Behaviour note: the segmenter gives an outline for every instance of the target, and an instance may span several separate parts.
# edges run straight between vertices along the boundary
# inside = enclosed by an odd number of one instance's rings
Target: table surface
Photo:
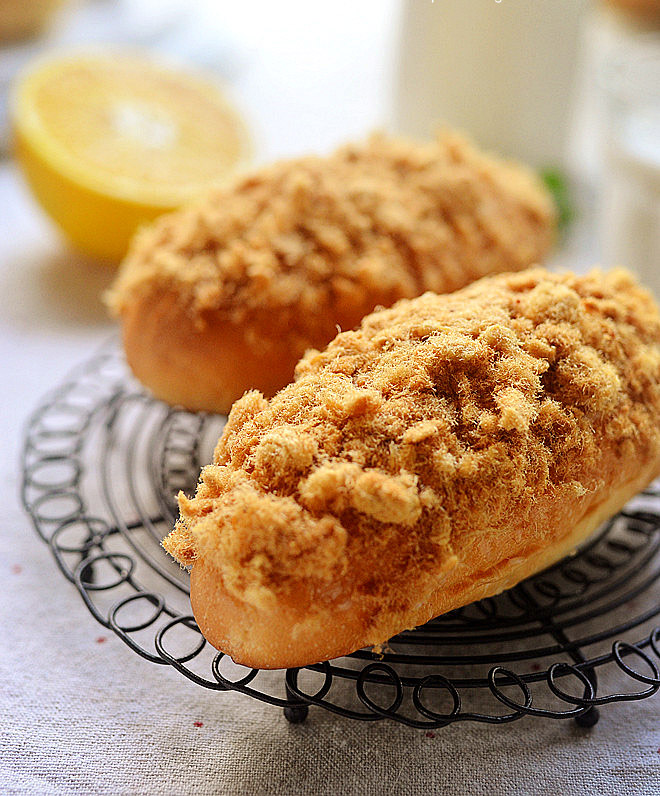
[[[391,793],[556,794],[587,793],[660,794],[660,725],[657,699],[605,707],[599,726],[588,732],[571,723],[526,719],[502,728],[465,723],[429,733],[390,723],[356,723],[313,709],[304,725],[290,725],[279,710],[234,693],[210,693],[191,684],[173,670],[148,664],[91,619],[74,588],[59,575],[47,547],[37,538],[19,504],[19,450],[25,419],[42,395],[114,332],[99,298],[113,277],[107,269],[85,262],[64,245],[34,205],[11,161],[0,166],[0,361],[4,378],[0,398],[1,467],[8,499],[0,529],[0,570],[4,596],[0,603],[0,791],[4,793],[205,794]],[[246,12],[227,19],[229,33],[242,43],[244,56],[232,77],[234,91],[258,132],[262,159],[305,151],[325,151],[343,139],[361,135],[386,119],[395,2],[370,2],[336,4],[329,18],[303,4],[264,4],[261,29],[255,31]],[[582,227],[560,254],[559,261],[582,270],[594,256],[596,246]],[[315,64],[313,71],[300,68],[306,62]]]

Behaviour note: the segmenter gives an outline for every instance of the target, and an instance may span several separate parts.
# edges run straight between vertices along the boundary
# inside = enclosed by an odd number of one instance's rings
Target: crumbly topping
[[[521,532],[520,523],[541,496],[573,499],[601,488],[603,451],[629,461],[657,455],[660,450],[660,316],[649,295],[623,270],[578,277],[536,270],[487,278],[447,297],[429,293],[367,316],[357,330],[339,334],[323,352],[310,351],[298,366],[296,380],[269,401],[252,391],[235,404],[216,449],[213,464],[204,469],[195,498],[180,497],[181,520],[164,545],[185,564],[202,555],[212,560],[230,593],[261,606],[306,578],[327,584],[349,572],[359,591],[390,599],[390,584],[423,568],[437,571],[466,556],[486,528]]]
[[[308,157],[276,164],[244,177],[231,187],[215,191],[194,206],[163,216],[136,238],[108,300],[118,314],[141,291],[172,290],[201,327],[207,312],[224,312],[232,322],[248,325],[254,313],[276,311],[282,327],[296,326],[303,317],[313,340],[314,322],[323,327],[322,342],[327,341],[327,314],[344,328],[351,328],[371,309],[428,291],[452,291],[488,273],[518,270],[539,261],[550,247],[554,235],[555,215],[551,198],[530,170],[480,153],[456,134],[448,134],[425,146],[375,135],[362,144],[347,146],[328,157]]]

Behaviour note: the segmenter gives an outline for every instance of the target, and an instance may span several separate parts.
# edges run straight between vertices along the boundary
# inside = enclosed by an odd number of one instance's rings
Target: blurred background
[[[551,0],[531,3],[521,0],[338,0],[330,5],[291,0],[278,2],[232,3],[219,0],[0,0],[0,139],[7,169],[12,172],[11,98],[16,85],[43,56],[62,57],[81,48],[101,48],[110,53],[128,48],[141,56],[165,58],[175,68],[196,73],[217,84],[243,122],[252,164],[308,152],[325,153],[341,143],[380,128],[426,139],[445,124],[469,133],[481,147],[526,161],[543,173],[559,201],[567,230],[555,262],[580,270],[596,262],[631,266],[654,289],[660,286],[660,0]],[[244,157],[226,168],[246,166]]]

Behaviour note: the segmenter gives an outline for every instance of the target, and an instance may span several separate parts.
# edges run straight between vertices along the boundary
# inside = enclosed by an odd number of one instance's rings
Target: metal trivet
[[[92,615],[147,661],[172,666],[199,686],[218,691],[233,690],[283,708],[289,721],[303,721],[311,704],[360,721],[388,719],[429,730],[464,720],[502,724],[528,716],[559,719],[572,717],[584,727],[597,722],[599,705],[645,699],[660,690],[660,520],[657,484],[605,525],[580,552],[501,595],[458,610],[392,639],[382,653],[362,649],[347,657],[298,669],[270,672],[239,667],[204,641],[191,615],[188,597],[188,576],[163,551],[159,542],[172,526],[176,515],[175,493],[194,491],[200,466],[209,461],[224,418],[172,409],[147,397],[131,379],[114,345],[79,368],[69,381],[47,397],[29,420],[23,456],[23,502],[39,534],[50,546],[61,572],[75,585]]]

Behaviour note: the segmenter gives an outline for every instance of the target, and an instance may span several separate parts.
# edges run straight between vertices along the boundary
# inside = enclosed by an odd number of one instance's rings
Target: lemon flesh
[[[62,57],[42,64],[22,78],[16,88],[12,110],[16,156],[38,201],[76,247],[94,257],[115,262],[121,259],[136,228],[166,211],[175,209],[226,178],[247,161],[249,150],[247,135],[241,119],[215,86],[139,57],[113,54]]]

